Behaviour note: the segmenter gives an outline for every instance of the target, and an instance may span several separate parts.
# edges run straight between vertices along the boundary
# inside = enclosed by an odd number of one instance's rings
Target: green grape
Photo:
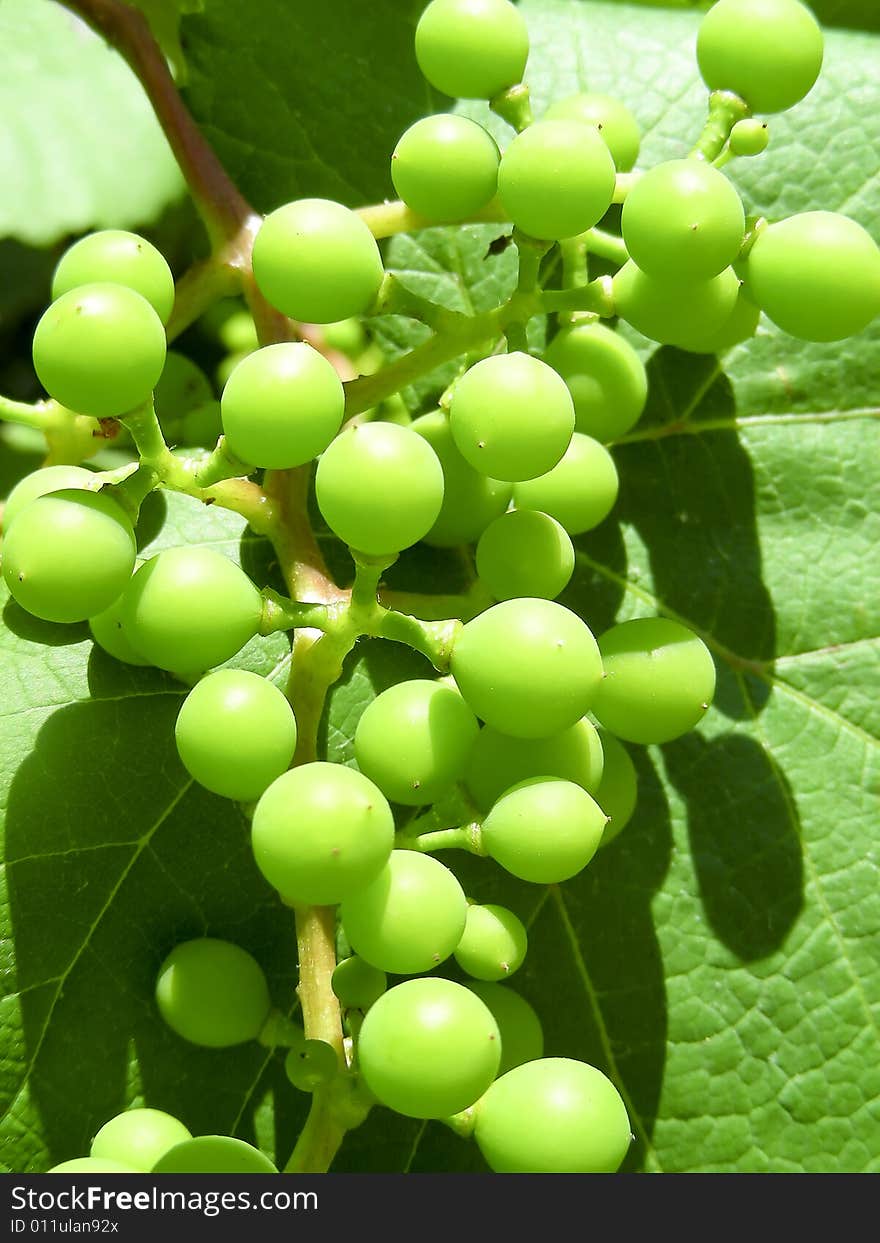
[[[454,953],[455,960],[464,971],[479,980],[494,981],[510,977],[521,966],[527,952],[528,940],[526,928],[518,917],[505,907],[493,904],[484,905],[472,904],[468,908],[464,933]]]
[[[144,1172],[136,1168],[121,1165],[116,1162],[92,1157],[80,1157],[63,1162],[48,1170],[48,1174],[88,1174],[92,1175],[105,1174],[130,1174],[140,1173]]]
[[[603,769],[603,750],[596,727],[585,717],[568,728],[547,738],[512,738],[487,725],[481,730],[471,754],[470,766],[465,776],[466,787],[481,811],[486,812],[506,790],[530,778],[548,776],[573,782],[594,796],[599,787]]]
[[[340,914],[345,934],[356,953],[377,969],[406,976],[429,971],[452,955],[461,938],[466,922],[467,902],[463,891],[453,872],[433,857],[408,850],[395,850],[381,873],[369,884],[351,895],[343,902]]]
[[[284,773],[273,782],[259,800],[252,820],[252,845],[258,868],[288,904],[333,905],[368,886],[387,864],[394,841],[394,819],[385,797],[372,781],[355,770],[327,762],[311,762]]]
[[[855,221],[834,212],[816,211],[796,215],[760,230],[746,260],[745,271],[749,294],[776,325],[793,336],[810,341],[824,342],[845,339],[863,330],[880,311],[880,250],[869,234]]]
[[[683,284],[693,281],[705,281],[717,275],[737,258],[745,232],[745,215],[738,193],[725,175],[703,161],[687,158],[661,163],[643,174],[630,190],[623,208],[621,223],[623,237],[632,259],[641,270],[649,275]]]
[[[155,991],[157,1004],[162,1018],[175,1033],[192,1044],[212,1048],[226,1048],[256,1039],[269,1015],[271,1004],[265,976],[261,967],[247,951],[229,942],[209,937],[201,937],[177,945],[166,957],[158,973]]]
[[[500,1031],[491,1013],[477,995],[461,985],[439,977],[402,982],[382,996],[365,1017],[358,1041],[358,1063],[366,1085],[380,1103],[407,1117],[444,1118],[469,1107],[482,1096],[497,1074],[501,1051]]]
[[[564,382],[553,369],[540,360],[520,351],[486,358],[472,366],[454,386],[450,408],[450,427],[456,448],[474,469],[493,478],[511,481],[527,479],[546,472],[559,461],[570,441],[575,421],[572,399]]]
[[[163,370],[166,350],[165,329],[152,307],[141,295],[125,287],[106,283],[82,286],[60,296],[45,312],[37,325],[33,342],[33,358],[37,376],[49,395],[63,406],[82,414],[100,418],[122,416],[147,401]]]
[[[108,608],[88,619],[89,628],[94,642],[107,653],[120,662],[135,666],[146,666],[151,663],[133,647],[124,627],[123,612],[124,594],[118,597]]]
[[[415,420],[410,426],[432,446],[440,462],[444,478],[444,495],[439,515],[430,530],[423,538],[423,542],[438,547],[453,547],[476,540],[487,526],[507,509],[512,495],[511,483],[493,479],[475,470],[464,458],[456,447],[447,416],[438,409]]]
[[[164,367],[154,392],[154,410],[166,435],[175,440],[179,432],[179,425],[184,416],[196,408],[213,399],[213,392],[209,379],[197,364],[186,356],[174,350],[168,350]]]
[[[452,114],[439,114],[420,119],[404,133],[393,152],[391,160],[391,177],[398,195],[411,210],[436,223],[448,223],[462,220],[476,213],[492,199],[496,191],[500,155],[494,139],[482,126],[467,118]]]
[[[769,128],[767,123],[754,118],[748,118],[736,122],[731,131],[729,142],[729,149],[734,156],[747,157],[759,155],[767,149],[769,142]]]
[[[715,687],[715,667],[712,657],[702,640],[680,623],[663,618],[641,618],[618,624],[602,635],[599,644],[606,673],[593,706],[594,714],[604,728],[622,740],[643,744],[671,742],[695,727],[711,703]]]
[[[610,207],[615,189],[615,166],[610,151],[597,131],[576,121],[550,120],[536,123],[517,135],[503,153],[499,167],[498,194],[514,225],[530,236],[551,241],[575,236],[594,226]]]
[[[395,553],[412,545],[427,534],[439,516],[443,498],[443,470],[430,444],[409,428],[377,421],[354,426],[340,434],[321,456],[316,473],[316,495],[319,508],[330,529],[349,546],[364,554],[380,556]]]
[[[157,1161],[174,1146],[192,1138],[191,1133],[178,1119],[163,1111],[147,1108],[137,1108],[127,1110],[108,1121],[97,1133],[91,1144],[90,1157],[116,1162],[141,1171],[150,1172]]]
[[[521,82],[529,52],[528,32],[522,16],[508,0],[431,0],[419,19],[415,36],[415,51],[420,70],[429,83],[438,90],[452,97],[487,99]]]
[[[300,1091],[312,1092],[328,1083],[340,1069],[335,1049],[329,1044],[321,1040],[309,1039],[287,1053],[284,1065],[285,1073],[290,1083]]]
[[[635,350],[621,335],[601,324],[595,322],[579,324],[558,332],[545,352],[545,361],[563,377],[572,396],[576,418],[576,430],[603,442],[614,440],[628,432],[637,422],[645,407],[648,387],[645,367]]]
[[[489,525],[481,537],[476,550],[477,574],[497,600],[505,600],[522,596],[552,599],[562,591],[570,580],[575,564],[574,548],[566,531],[553,517],[535,510],[506,513]]]
[[[332,987],[343,1008],[360,1010],[366,1012],[387,989],[387,976],[385,972],[372,966],[359,956],[353,955],[339,962],[333,972],[331,980]]]
[[[629,260],[613,278],[613,294],[618,314],[645,336],[664,344],[675,344],[698,335],[707,335],[718,331],[731,315],[739,292],[739,281],[733,269],[728,268],[710,280],[682,285],[672,281],[650,277]]]
[[[697,58],[701,75],[709,90],[728,90],[740,95],[753,111],[763,113],[786,111],[804,98],[817,80],[823,60],[823,34],[813,14],[797,0],[719,0],[701,20],[697,38]]]
[[[221,404],[215,399],[202,404],[187,412],[183,417],[179,425],[179,437],[182,444],[195,448],[215,445],[223,430],[222,423]]]
[[[578,874],[591,860],[601,842],[606,822],[606,815],[589,794],[573,782],[546,777],[528,779],[507,791],[495,804],[483,823],[481,831],[483,844],[489,855],[509,873],[525,881],[542,884],[558,883]]]
[[[22,478],[11,490],[3,507],[2,520],[3,531],[8,531],[15,517],[26,505],[40,497],[55,492],[91,488],[95,482],[95,473],[83,467],[68,465],[58,465],[38,469]]]
[[[153,664],[170,672],[188,674],[201,672],[233,657],[258,631],[262,613],[262,598],[257,588],[241,569],[225,557],[203,546],[181,546],[161,552],[138,569],[124,595],[122,606],[123,629],[130,644]]]
[[[265,468],[286,469],[305,464],[327,448],[341,425],[345,402],[342,384],[332,365],[312,347],[302,342],[285,342],[262,348],[248,355],[235,367],[225,385],[221,401],[223,427],[230,450],[243,461]]]
[[[570,535],[579,534],[597,527],[610,513],[617,499],[619,483],[616,467],[609,451],[595,439],[580,433],[575,433],[564,456],[554,468],[541,477],[514,485],[514,503],[518,510],[538,510],[556,519]]]
[[[178,753],[189,774],[205,788],[224,797],[244,802],[256,800],[291,764],[296,744],[297,730],[293,711],[282,692],[262,676],[242,670],[226,669],[207,674],[188,694],[178,714],[175,731]]]
[[[531,1061],[508,1072],[493,1083],[477,1107],[474,1139],[492,1170],[501,1173],[613,1173],[620,1167],[632,1140],[626,1107],[614,1085],[602,1072],[588,1064],[564,1058],[549,1058]]]
[[[334,201],[317,198],[308,198],[292,202],[273,211],[266,217],[255,238],[252,257],[254,278],[261,292],[271,304],[287,316],[302,321],[325,324],[365,313],[374,301],[385,274],[377,243],[367,226],[355,212]]]
[[[437,681],[414,679],[391,687],[377,696],[362,714],[355,733],[354,748],[358,766],[382,791],[389,800],[417,807],[435,802],[451,789],[463,775],[478,732],[477,720],[456,689]]]
[[[71,246],[60,259],[53,276],[52,287],[53,300],[77,288],[99,282],[124,286],[138,293],[151,304],[162,323],[167,323],[172,311],[175,297],[174,281],[170,268],[161,253],[147,240],[135,234],[120,230],[106,230],[88,235]]]
[[[595,696],[602,677],[601,658],[592,632],[579,617],[555,602],[529,598],[500,602],[465,625],[455,640],[450,667],[459,689],[474,712],[487,724],[515,737],[546,738],[573,725],[586,712]]]
[[[162,1156],[153,1168],[153,1174],[277,1174],[278,1170],[270,1160],[258,1149],[242,1140],[226,1136],[206,1135],[183,1142]]]
[[[231,353],[242,353],[254,351],[259,347],[259,340],[254,320],[250,312],[243,307],[234,307],[228,313],[219,327],[217,335],[224,348]]]
[[[355,358],[368,344],[365,330],[360,320],[356,318],[348,318],[343,320],[325,325],[323,329],[323,337],[325,345],[331,349],[337,350],[351,358]]]
[[[3,541],[2,574],[11,594],[21,607],[42,620],[65,623],[82,621],[110,606],[122,593],[135,565],[136,545],[132,524],[114,499],[105,493],[68,489],[38,497],[22,509]]]
[[[517,1066],[542,1056],[544,1049],[543,1031],[537,1013],[527,1001],[511,988],[494,982],[467,981],[466,986],[482,1000],[493,1016],[498,1026],[501,1039],[501,1060],[497,1074],[502,1075]]]
[[[685,338],[679,344],[679,348],[695,353],[720,354],[755,336],[760,319],[761,311],[749,296],[744,285],[741,285],[732,311],[724,323],[711,335],[700,334],[692,338]]]
[[[627,750],[613,735],[602,729],[600,735],[604,756],[604,765],[602,779],[595,793],[595,800],[608,818],[600,844],[604,846],[616,838],[632,817],[637,801],[637,776],[634,764]]]
[[[555,102],[543,116],[546,121],[564,120],[580,122],[597,130],[608,148],[618,171],[624,172],[632,169],[638,157],[641,137],[638,123],[629,109],[620,101],[608,95],[590,92],[577,94]]]

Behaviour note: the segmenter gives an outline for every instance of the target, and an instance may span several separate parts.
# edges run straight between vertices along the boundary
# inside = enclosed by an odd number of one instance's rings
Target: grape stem
[[[476,820],[464,825],[443,829],[433,829],[423,832],[418,832],[419,824],[430,819],[430,815],[416,820],[404,830],[396,834],[395,847],[427,853],[445,849],[460,849],[480,857],[487,857],[488,853],[482,841],[481,823]]]
[[[728,141],[732,130],[737,121],[744,119],[751,115],[748,105],[737,95],[729,91],[714,91],[710,93],[708,116],[698,141],[690,153],[690,157],[700,159],[711,163],[720,155]]]

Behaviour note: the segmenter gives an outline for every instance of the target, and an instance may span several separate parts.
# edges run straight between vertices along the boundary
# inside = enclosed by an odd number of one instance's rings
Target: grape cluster
[[[431,0],[416,28],[416,58],[431,85],[450,95],[487,100],[520,131],[500,150],[485,127],[451,112],[419,120],[398,141],[390,174],[404,205],[425,225],[497,216],[515,225],[526,319],[541,309],[540,259],[558,243],[584,258],[596,225],[624,198],[615,277],[573,281],[543,359],[502,324],[489,344],[481,339],[437,407],[412,420],[381,405],[347,419],[346,388],[328,358],[301,340],[259,345],[246,314],[225,315],[219,329],[230,354],[218,406],[209,381],[184,357],[165,350],[174,289],[165,261],[144,239],[109,231],[79,241],[58,263],[51,304],[34,335],[34,366],[51,399],[79,414],[122,421],[140,454],[137,472],[121,482],[75,466],[39,470],[15,488],[5,507],[2,573],[14,600],[39,619],[89,623],[95,642],[119,661],[155,666],[188,682],[175,730],[180,761],[203,788],[244,805],[257,869],[290,908],[336,908],[338,961],[330,985],[345,1024],[345,1042],[319,1040],[274,1009],[262,968],[244,949],[209,936],[177,944],[159,968],[155,996],[159,1015],[183,1041],[215,1049],[255,1040],[284,1047],[291,1084],[339,1101],[340,1086],[409,1117],[444,1120],[474,1138],[493,1171],[615,1171],[632,1138],[624,1100],[600,1069],[544,1052],[541,1024],[530,1004],[506,983],[528,956],[528,928],[513,909],[472,901],[436,850],[463,849],[536,886],[576,877],[634,815],[637,771],[627,745],[665,744],[697,726],[713,699],[716,669],[703,639],[671,617],[636,617],[595,636],[585,621],[558,601],[576,566],[574,539],[605,521],[618,497],[618,474],[609,445],[630,433],[645,408],[648,381],[638,350],[598,315],[617,316],[652,340],[699,352],[726,348],[756,332],[760,314],[805,340],[833,340],[860,331],[880,308],[880,250],[855,222],[820,210],[773,223],[750,221],[723,165],[767,146],[767,125],[749,114],[790,108],[809,91],[821,67],[822,34],[799,0],[718,0],[701,24],[696,55],[711,96],[708,136],[691,155],[634,175],[640,131],[626,106],[598,93],[560,100],[532,125],[522,80],[529,49],[523,17],[508,0]],[[134,528],[140,498],[160,484],[201,493],[207,462],[218,480],[312,468],[316,504],[329,530],[352,551],[355,585],[328,605],[276,597],[223,555],[197,545],[170,548],[138,564]],[[325,328],[324,347],[366,358],[362,318],[393,297],[378,245],[363,216],[336,202],[308,197],[267,215],[253,242],[253,274],[261,295],[282,315]],[[438,677],[404,681],[378,694],[356,724],[353,767],[322,761],[301,744],[305,727],[297,696],[229,663],[256,635],[291,628],[342,656],[362,634],[408,641],[432,658]],[[171,1116],[143,1108],[115,1117],[96,1135],[90,1155],[57,1170],[273,1171],[263,1154],[228,1136],[193,1137]],[[388,609],[377,594],[381,572],[419,540],[441,548],[470,545],[483,608],[439,624]],[[204,449],[175,459],[161,432]]]

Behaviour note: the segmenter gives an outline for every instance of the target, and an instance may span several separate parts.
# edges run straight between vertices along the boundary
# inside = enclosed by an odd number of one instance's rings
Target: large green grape
[[[613,293],[618,313],[642,334],[661,343],[676,345],[690,338],[709,335],[719,330],[733,312],[739,291],[739,281],[733,269],[729,268],[709,280],[684,284],[649,276],[629,260],[613,278]]]
[[[522,352],[512,352],[485,358],[470,368],[455,385],[450,406],[450,428],[457,448],[473,468],[488,476],[509,481],[523,480],[545,473],[560,460],[571,439],[575,422],[573,402],[565,383],[555,371],[542,361]]]
[[[610,151],[597,131],[576,121],[550,120],[534,124],[515,137],[502,155],[498,178],[499,197],[514,224],[526,234],[543,240],[558,240],[579,234],[595,225],[611,205],[615,187],[615,166]]]
[[[574,569],[575,557],[573,545],[564,528],[550,515],[531,510],[523,510],[502,515],[483,532],[476,550],[476,566],[479,577],[498,601],[526,596],[553,599],[567,586]]]
[[[466,986],[479,997],[491,1012],[498,1026],[501,1038],[501,1060],[497,1074],[502,1075],[517,1066],[543,1056],[544,1038],[540,1019],[531,1004],[511,988],[494,982],[467,981]]]
[[[500,1033],[491,1012],[471,990],[446,979],[428,978],[407,981],[392,988],[376,1002],[364,1019],[358,1042],[359,1067],[368,1088],[382,1104],[406,1116],[421,1118],[444,1118],[467,1108],[483,1095],[497,1074],[501,1053]]]
[[[542,884],[558,883],[579,873],[591,860],[601,842],[607,818],[594,799],[573,782],[551,778],[533,778],[507,791],[495,804],[482,824],[482,841],[489,855],[507,871],[522,880]]]
[[[384,276],[384,270],[376,241],[367,226],[355,212],[332,200],[308,198],[292,202],[273,211],[266,217],[255,238],[253,249],[253,273],[259,289],[270,303],[286,315],[305,322],[330,323],[365,313],[374,301]]]
[[[708,280],[733,263],[739,252],[745,232],[744,210],[737,191],[723,174],[705,162],[689,158],[669,161],[658,165],[643,174],[630,190],[624,205],[621,222],[623,237],[633,261],[647,274],[683,283]]]
[[[369,555],[393,554],[413,544],[429,532],[438,517],[442,505],[444,484],[442,467],[429,443],[409,428],[378,421],[351,427],[334,440],[320,459],[316,474],[316,496],[321,513],[331,530],[350,547]]]
[[[117,661],[135,666],[146,666],[151,663],[132,646],[124,625],[123,614],[124,592],[107,608],[88,619],[90,631],[94,642]]]
[[[596,440],[580,433],[575,433],[563,457],[556,466],[543,476],[516,484],[514,488],[514,503],[518,510],[538,510],[555,518],[569,534],[578,534],[593,529],[607,517],[617,500],[619,481],[614,461],[607,449]]]
[[[622,436],[634,426],[643,412],[647,397],[647,377],[643,363],[631,345],[618,333],[597,322],[579,324],[563,330],[556,335],[545,353],[545,361],[564,378],[572,397],[576,418],[576,430],[605,443]]]
[[[337,963],[332,975],[331,984],[334,992],[345,1009],[356,1009],[366,1012],[387,989],[387,976],[385,972],[372,966],[359,956],[353,955]]]
[[[51,304],[38,323],[33,340],[33,359],[37,375],[48,394],[62,405],[77,412],[99,418],[122,416],[147,401],[163,370],[167,343],[163,326],[152,306],[139,294],[124,286],[104,283],[81,286],[64,294]]]
[[[240,947],[226,941],[208,937],[202,937],[178,944],[168,955],[159,970],[155,993],[158,1007],[163,1019],[179,1036],[193,1044],[213,1048],[225,1048],[256,1039],[268,1017],[271,1003],[264,972],[253,957]]]
[[[91,1175],[114,1174],[127,1174],[142,1173],[140,1170],[101,1158],[83,1157],[65,1161],[49,1169],[48,1174],[87,1174]]]
[[[162,1111],[149,1108],[134,1108],[121,1113],[106,1123],[96,1134],[90,1149],[90,1157],[118,1162],[123,1165],[149,1173],[157,1161],[171,1148],[192,1138],[191,1133],[178,1119]]]
[[[682,338],[678,347],[693,353],[720,354],[749,339],[755,335],[760,321],[761,310],[748,294],[745,285],[741,285],[732,311],[720,327],[710,334],[700,333],[693,337]]]
[[[104,230],[86,236],[71,246],[60,259],[53,276],[52,287],[53,300],[70,291],[85,285],[102,282],[125,286],[141,295],[151,304],[162,322],[167,323],[173,308],[175,293],[173,275],[162,254],[147,240],[135,234],[121,230]]]
[[[493,1171],[503,1173],[611,1173],[617,1170],[626,1155],[632,1138],[626,1107],[613,1083],[599,1070],[587,1064],[564,1058],[549,1058],[529,1062],[506,1073],[493,1084],[477,1106],[474,1139]]]
[[[237,1138],[215,1135],[204,1135],[185,1141],[171,1149],[158,1160],[152,1172],[158,1174],[274,1174],[278,1172],[275,1166],[260,1150]]]
[[[602,729],[600,735],[604,756],[604,763],[602,779],[595,793],[596,802],[608,818],[601,841],[603,846],[614,840],[630,820],[637,802],[637,776],[634,764],[626,749],[615,736]]]
[[[443,93],[455,97],[488,99],[521,81],[528,57],[529,43],[526,25],[520,13],[508,0],[431,0],[419,19],[415,37],[415,50],[419,68],[430,84]]]
[[[461,938],[466,922],[467,902],[463,891],[453,872],[433,857],[408,850],[394,850],[387,865],[372,882],[343,901],[340,914],[345,933],[354,951],[376,968],[396,974],[414,974],[429,971],[452,955]]]
[[[487,981],[496,981],[507,978],[521,966],[527,952],[528,940],[526,928],[515,913],[497,904],[473,904],[468,907],[465,929],[454,953],[455,958],[461,968],[474,978]]]
[[[2,515],[2,526],[4,531],[8,531],[15,517],[28,504],[39,497],[59,491],[93,487],[96,480],[94,472],[83,467],[72,465],[55,465],[36,470],[22,478],[11,490],[4,505]]]
[[[579,721],[594,699],[603,675],[599,651],[591,631],[579,617],[555,602],[527,598],[500,602],[465,625],[454,643],[450,670],[469,705],[486,724],[516,737],[545,738],[558,733]]]
[[[573,782],[595,796],[599,787],[603,770],[603,749],[597,729],[587,718],[583,718],[558,734],[539,739],[510,737],[487,725],[481,730],[471,754],[470,765],[465,777],[466,787],[482,812],[488,811],[501,794],[515,785],[533,777],[550,776]]]
[[[410,208],[432,222],[447,223],[465,219],[487,204],[496,192],[500,156],[494,140],[482,126],[471,120],[454,114],[439,114],[420,119],[404,133],[393,152],[391,160],[391,177],[398,195]]]
[[[360,768],[392,801],[415,806],[437,802],[463,775],[479,729],[476,719],[458,691],[442,682],[415,679],[397,684],[384,691],[366,708],[357,726],[354,742],[355,755]]]
[[[123,629],[133,648],[155,665],[171,672],[187,674],[200,673],[233,657],[258,631],[262,613],[262,598],[257,588],[241,569],[225,557],[205,547],[185,546],[165,550],[138,569],[125,592],[122,607]]]
[[[630,110],[619,100],[604,94],[591,92],[576,94],[555,102],[544,115],[544,120],[565,120],[576,121],[590,126],[598,131],[609,150],[618,171],[624,172],[632,169],[638,157],[641,137],[638,124]]]
[[[338,764],[314,762],[296,768],[279,776],[260,798],[252,820],[252,845],[257,865],[268,880],[289,904],[335,905],[351,894],[362,892],[383,870],[391,854],[394,837],[393,815],[381,791],[364,774]]]
[[[440,462],[444,479],[444,494],[439,516],[423,539],[426,544],[441,547],[452,547],[477,540],[488,524],[506,511],[512,495],[512,486],[510,482],[493,479],[474,469],[464,458],[455,445],[448,419],[443,411],[438,410],[421,416],[412,423],[412,430],[424,437],[434,450]]]
[[[204,787],[227,798],[247,802],[255,800],[289,767],[296,745],[297,730],[293,711],[282,692],[262,676],[242,670],[218,670],[204,677],[187,696],[178,715],[175,730],[178,753],[190,775]]]
[[[862,331],[880,311],[880,249],[860,224],[836,212],[816,211],[796,215],[760,230],[746,260],[745,273],[749,293],[774,323],[793,336],[812,341],[838,341]]]
[[[701,20],[697,40],[697,58],[703,80],[711,90],[728,90],[740,95],[754,112],[771,113],[787,110],[804,98],[818,78],[823,58],[823,36],[815,17],[799,0],[719,0]]]
[[[243,461],[263,468],[286,469],[305,464],[326,449],[341,425],[345,402],[342,384],[332,365],[312,347],[302,342],[285,342],[262,348],[246,356],[232,371],[222,392],[221,407],[223,427],[230,450]]]
[[[110,606],[124,590],[135,565],[136,545],[132,524],[114,499],[103,492],[68,489],[38,497],[22,508],[3,541],[2,570],[5,581],[16,603],[38,618],[55,622],[80,622]]]
[[[715,667],[711,655],[700,638],[680,623],[664,618],[641,618],[617,624],[600,637],[599,645],[606,675],[593,704],[593,712],[603,727],[621,739],[642,744],[670,742],[695,727],[711,703],[715,687]]]

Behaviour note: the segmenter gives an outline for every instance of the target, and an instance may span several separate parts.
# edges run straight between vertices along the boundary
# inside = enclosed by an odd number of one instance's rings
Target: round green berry
[[[637,422],[645,408],[648,388],[645,367],[636,351],[620,334],[599,323],[580,323],[556,333],[543,358],[566,382],[574,403],[577,431],[605,443],[626,434]]]
[[[718,331],[732,314],[738,296],[740,283],[732,267],[709,280],[683,284],[666,279],[651,277],[629,260],[613,278],[613,293],[618,313],[643,335],[661,343],[675,345],[699,335],[707,335]]]
[[[97,1133],[90,1147],[90,1157],[118,1162],[123,1165],[147,1172],[151,1171],[158,1160],[173,1147],[192,1138],[191,1133],[178,1119],[162,1111],[149,1108],[134,1108],[126,1111],[111,1119]]]
[[[431,0],[419,19],[415,36],[416,57],[421,71],[430,84],[451,97],[489,99],[500,92],[521,82],[529,53],[529,43],[526,25],[519,11],[507,0]]]
[[[567,586],[575,567],[575,553],[570,537],[555,518],[535,510],[519,510],[502,515],[483,532],[476,550],[476,565],[478,576],[497,600],[504,600],[519,597],[555,598]]]
[[[528,943],[527,931],[521,920],[510,910],[496,904],[481,905],[473,904],[468,907],[465,929],[454,953],[455,960],[463,970],[476,979],[488,981],[496,981],[507,978],[519,969],[525,959]]]
[[[28,504],[39,497],[60,491],[92,488],[97,481],[94,472],[83,467],[72,465],[56,465],[42,468],[34,471],[22,478],[11,490],[4,505],[2,515],[2,524],[4,532],[8,531],[16,515]]]
[[[242,1140],[227,1136],[207,1135],[185,1141],[171,1149],[160,1158],[152,1170],[154,1174],[278,1174],[276,1167],[261,1151]]]
[[[512,483],[490,478],[470,465],[456,447],[446,414],[439,410],[424,415],[414,421],[411,428],[426,440],[434,450],[443,471],[444,491],[441,509],[432,527],[423,538],[423,542],[436,547],[452,547],[476,540],[491,522],[506,511],[512,495]]]
[[[617,499],[619,484],[618,475],[612,456],[602,444],[586,435],[575,433],[562,459],[546,475],[516,484],[514,488],[514,503],[518,510],[536,510],[551,516],[571,535],[581,534],[599,525],[610,513]]]
[[[366,1012],[383,994],[387,989],[387,976],[385,972],[373,966],[357,955],[353,955],[337,963],[330,981],[334,992],[344,1008],[360,1010]]]
[[[499,797],[510,788],[528,779],[543,776],[551,776],[575,783],[595,796],[603,773],[603,747],[595,726],[585,717],[568,728],[546,738],[513,738],[487,725],[481,730],[472,752],[470,765],[465,778],[466,787],[481,811],[488,811]]]
[[[482,126],[471,120],[454,114],[439,114],[419,120],[402,135],[391,157],[391,177],[398,195],[413,211],[436,223],[446,223],[461,220],[476,213],[489,202],[496,192],[500,156],[494,140]]]
[[[624,172],[632,169],[638,158],[641,136],[638,124],[630,110],[619,100],[604,94],[590,92],[577,94],[555,102],[545,113],[544,120],[565,120],[576,121],[596,129],[609,149],[618,171]]]
[[[593,798],[573,782],[548,778],[533,778],[508,790],[495,804],[481,826],[482,842],[489,855],[514,877],[537,884],[559,883],[579,873],[592,859],[601,842],[607,817]]]
[[[70,247],[61,258],[54,272],[52,286],[53,300],[74,289],[94,283],[105,282],[124,286],[135,291],[149,302],[162,322],[167,323],[173,308],[175,294],[174,281],[170,268],[161,253],[147,240],[135,234],[121,230],[104,230],[86,236]]]
[[[747,118],[736,122],[732,129],[729,140],[729,149],[734,156],[743,157],[750,157],[758,155],[765,151],[769,143],[769,128],[767,123],[754,118]]]
[[[257,1038],[269,1014],[271,1002],[263,969],[248,952],[236,945],[216,938],[202,937],[179,944],[168,955],[160,968],[155,990],[158,1007],[164,1021],[182,1038],[196,1045],[213,1048],[230,1047]]]

